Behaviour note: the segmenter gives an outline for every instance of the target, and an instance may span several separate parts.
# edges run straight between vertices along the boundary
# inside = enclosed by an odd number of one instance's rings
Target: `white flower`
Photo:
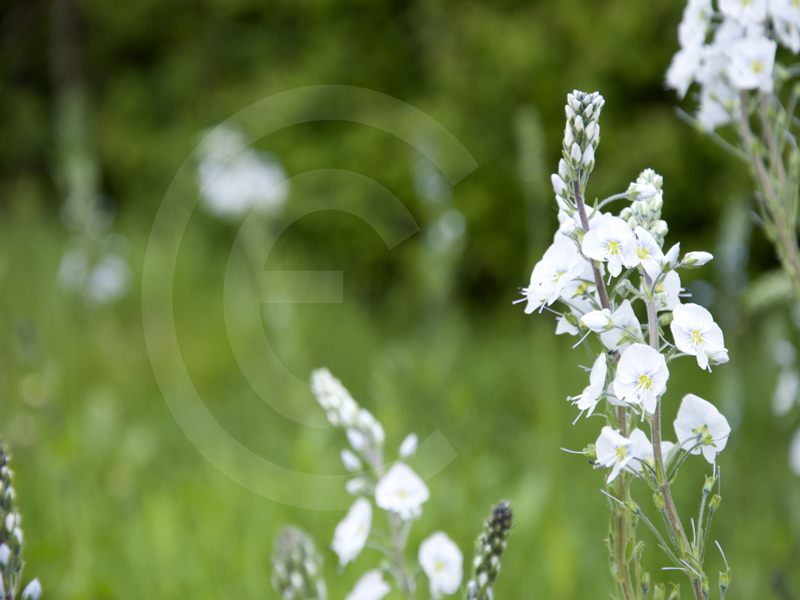
[[[688,268],[694,268],[702,266],[709,262],[713,259],[713,255],[707,252],[701,251],[697,251],[695,252],[690,252],[685,255],[683,261],[683,265]]]
[[[651,234],[641,227],[637,227],[634,232],[635,237],[632,243],[628,244],[625,254],[625,262],[627,267],[634,267],[641,264],[645,271],[653,280],[661,274],[661,262],[663,259],[663,252]]]
[[[680,277],[676,271],[669,271],[654,289],[654,297],[658,311],[671,311],[680,304],[681,281]]]
[[[419,563],[429,579],[431,596],[437,597],[443,594],[449,595],[458,591],[463,577],[463,556],[459,548],[444,532],[439,531],[434,533],[421,543],[418,556]]]
[[[684,397],[679,409],[674,425],[678,441],[682,448],[688,451],[700,441],[701,445],[690,452],[697,455],[702,452],[707,461],[713,464],[717,454],[725,448],[731,429],[727,421],[714,405],[695,395],[689,394]]]
[[[22,594],[22,600],[38,600],[41,594],[42,588],[38,578],[35,578],[26,586]]]
[[[784,416],[791,410],[800,391],[800,374],[795,368],[783,368],[780,373],[772,401],[773,411],[776,416]]]
[[[340,559],[340,566],[344,566],[356,558],[364,547],[370,532],[372,520],[372,504],[364,498],[358,498],[349,509],[346,515],[337,525],[334,532],[334,538],[331,547]]]
[[[8,564],[9,559],[11,555],[11,551],[8,545],[4,543],[0,547],[0,564],[4,565],[4,566]]]
[[[583,260],[577,250],[574,243],[567,238],[559,237],[550,247],[534,268],[531,277],[529,287],[524,290],[527,301],[525,312],[529,314],[540,308],[544,304],[550,305],[558,299],[565,286],[570,282],[581,275],[583,271]]]
[[[382,600],[391,590],[390,585],[383,580],[383,572],[379,569],[374,569],[367,572],[359,578],[352,591],[346,596],[345,600]]]
[[[601,353],[595,361],[590,374],[590,385],[585,388],[582,394],[574,399],[575,403],[582,413],[587,410],[587,417],[591,415],[596,407],[604,391],[607,372],[607,361],[605,353]]]
[[[597,462],[604,467],[613,467],[607,478],[607,484],[615,480],[621,470],[627,466],[635,458],[636,452],[636,443],[630,439],[623,437],[618,430],[613,430],[610,426],[605,426],[596,442],[596,446]]]
[[[617,398],[622,401],[631,404],[641,404],[647,412],[652,414],[656,408],[657,397],[664,393],[669,374],[664,356],[649,346],[637,343],[632,345],[623,353],[618,365],[614,385],[614,391]]]
[[[800,429],[798,429],[793,436],[790,446],[790,466],[795,475],[800,476]]]
[[[719,0],[719,10],[725,15],[734,19],[742,24],[761,23],[766,19],[767,13],[767,0]]]
[[[747,37],[740,40],[733,46],[731,53],[731,62],[728,67],[727,72],[731,84],[738,90],[758,89],[767,94],[773,91],[773,80],[772,76],[777,46],[775,42],[763,36],[754,38]]]
[[[643,469],[642,463],[647,463],[651,468],[655,469],[655,463],[654,448],[646,433],[640,429],[636,429],[631,433],[630,438],[636,444],[635,453],[635,460],[631,462],[628,468],[634,472],[640,473]],[[666,461],[667,457],[674,446],[673,442],[665,441],[661,442],[662,457]]]
[[[367,488],[365,481],[361,477],[357,477],[346,481],[345,488],[348,493],[355,496],[361,494]]]
[[[740,104],[740,96],[728,84],[720,80],[716,80],[703,86],[700,99],[700,107],[696,116],[701,125],[707,130],[712,130],[725,125],[733,120],[734,114],[738,112]]]
[[[678,32],[679,41],[682,48],[694,48],[704,44],[711,17],[714,13],[711,2],[711,0],[689,0],[684,10],[682,20],[679,25]]]
[[[680,98],[683,98],[694,79],[697,72],[700,67],[701,57],[701,53],[699,48],[683,48],[674,55],[665,77],[667,87],[675,90]]]
[[[396,513],[404,520],[410,519],[420,513],[422,504],[430,498],[429,490],[423,481],[409,466],[402,462],[396,462],[386,474],[381,478],[376,487],[375,496],[376,504],[382,509]]]
[[[418,445],[418,439],[417,434],[411,433],[404,439],[399,448],[399,453],[402,458],[407,458],[414,455]]]
[[[670,248],[670,249],[664,256],[662,260],[662,270],[669,270],[674,269],[677,264],[679,254],[680,250],[680,243],[677,243]]]
[[[670,326],[676,347],[686,354],[695,355],[699,366],[710,371],[709,360],[720,364],[728,361],[728,353],[724,346],[724,339],[722,331],[714,321],[709,311],[696,304],[691,303],[683,305],[676,306],[673,312],[673,320]]]
[[[343,449],[341,452],[341,459],[346,469],[350,472],[354,472],[362,470],[363,466],[360,460],[353,452],[348,449]]]
[[[781,43],[790,49],[796,55],[800,49],[800,9],[800,5],[794,0],[770,0],[769,7],[773,22],[775,31]]]
[[[626,298],[611,316],[614,328],[600,334],[601,340],[604,345],[611,350],[625,351],[631,343],[631,335],[637,336],[637,339],[642,339],[642,330],[638,320],[635,315],[630,302]]]
[[[583,315],[580,320],[581,325],[596,333],[600,333],[611,330],[614,326],[609,309],[604,309],[600,310],[595,310]]]
[[[615,277],[619,275],[624,264],[624,256],[628,245],[634,243],[635,239],[630,227],[626,222],[618,217],[607,215],[602,220],[597,227],[586,233],[582,245],[582,250],[584,255],[597,261],[608,262],[608,268],[611,275]]]

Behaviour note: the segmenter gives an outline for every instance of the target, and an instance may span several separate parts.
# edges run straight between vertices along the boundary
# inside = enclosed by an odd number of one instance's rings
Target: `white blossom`
[[[407,458],[413,456],[416,451],[418,444],[418,438],[416,434],[411,433],[404,439],[399,448],[399,453],[402,458]]]
[[[589,312],[583,315],[580,320],[580,323],[592,331],[597,333],[601,333],[613,329],[614,323],[611,317],[611,313],[609,309],[602,309]]]
[[[698,365],[703,369],[710,369],[710,361],[721,364],[728,361],[728,353],[724,346],[724,339],[722,331],[714,321],[710,312],[697,304],[690,303],[683,305],[676,306],[673,312],[673,320],[670,325],[675,343],[678,349],[687,354],[696,356]]]
[[[669,270],[673,269],[677,265],[680,248],[680,243],[675,243],[670,249],[664,256],[662,260],[662,270]]]
[[[741,90],[758,89],[765,93],[771,93],[773,89],[773,70],[777,45],[773,40],[761,36],[755,38],[747,37],[736,42],[731,51],[731,61],[728,67],[727,72],[731,84],[737,89]]]
[[[344,566],[356,558],[364,547],[370,532],[372,520],[372,505],[366,498],[358,498],[351,506],[346,515],[337,525],[334,532],[334,538],[331,547],[340,559],[340,566]]]
[[[359,579],[350,593],[346,596],[345,600],[381,600],[389,593],[391,589],[389,585],[383,578],[383,572],[379,569],[373,569],[365,573]]]
[[[674,425],[678,441],[682,448],[688,451],[699,442],[700,446],[691,450],[691,454],[698,454],[702,452],[707,461],[713,464],[717,454],[725,448],[731,429],[727,421],[714,405],[693,394],[689,394],[684,397],[679,409]]]
[[[734,19],[742,24],[761,23],[766,19],[768,2],[765,0],[719,0],[719,10],[725,15]]]
[[[636,317],[632,307],[630,301],[626,299],[620,305],[610,316],[615,327],[600,334],[601,340],[604,345],[611,350],[625,351],[631,343],[631,337],[636,335],[636,339],[642,340],[642,331],[640,323]]]
[[[596,448],[597,462],[606,468],[613,467],[607,478],[607,483],[614,481],[622,469],[623,469],[636,457],[636,443],[630,439],[626,438],[619,433],[619,430],[615,430],[608,426],[605,426],[596,442]]]
[[[459,548],[444,532],[439,531],[434,533],[423,541],[420,546],[418,556],[420,566],[429,578],[430,592],[434,598],[443,594],[447,595],[456,593],[460,587],[463,576],[463,556]]]
[[[712,130],[725,125],[732,121],[740,106],[740,96],[727,83],[721,80],[717,80],[703,86],[700,98],[700,106],[696,116],[701,125],[707,130]]]
[[[689,0],[684,10],[681,23],[679,24],[678,33],[679,42],[682,48],[694,48],[704,44],[708,28],[711,18],[714,13],[711,0]]]
[[[800,5],[794,0],[770,0],[769,5],[769,9],[773,22],[775,32],[782,44],[787,47],[796,55],[800,50]]]
[[[664,356],[656,350],[644,344],[637,343],[632,345],[623,353],[618,365],[614,384],[614,393],[618,399],[629,404],[635,404],[642,405],[647,412],[653,414],[656,408],[657,397],[665,392],[669,373]]]
[[[42,588],[38,578],[34,578],[25,588],[22,593],[22,600],[38,600],[42,592]]]
[[[364,479],[360,477],[356,477],[347,481],[345,485],[345,488],[348,493],[355,496],[360,494],[365,491],[367,487]]]
[[[578,408],[583,412],[588,410],[587,417],[592,414],[604,392],[607,373],[607,359],[605,353],[601,353],[595,361],[590,373],[590,384],[583,391],[581,395],[573,399]]]
[[[713,255],[707,252],[701,251],[697,251],[695,252],[690,252],[685,255],[683,261],[683,265],[687,267],[694,268],[702,266],[709,262],[713,259]]]
[[[654,448],[646,433],[640,429],[635,429],[630,435],[630,439],[636,444],[635,453],[635,460],[630,463],[628,467],[633,472],[640,473],[643,469],[642,463],[647,463],[651,468],[655,469],[655,464]],[[662,458],[666,461],[668,456],[675,444],[669,441],[663,440],[661,441]]]
[[[537,263],[532,272],[529,287],[524,290],[527,301],[525,312],[530,314],[545,304],[550,305],[557,300],[567,284],[582,274],[583,270],[583,260],[573,242],[567,238],[561,237],[549,247],[541,260]]]
[[[699,48],[683,48],[674,55],[665,77],[667,87],[675,90],[681,99],[685,96],[697,73],[701,63],[701,53]]]
[[[637,227],[634,231],[635,236],[633,242],[628,244],[625,254],[625,264],[629,268],[641,265],[645,271],[649,276],[653,280],[661,274],[661,262],[663,259],[663,253],[660,247],[651,234],[641,227]]]
[[[674,270],[667,273],[655,287],[654,291],[654,299],[656,303],[657,311],[671,311],[680,304],[681,282],[679,274]]]
[[[584,255],[597,261],[608,262],[608,268],[611,275],[615,277],[619,275],[624,264],[624,256],[629,245],[634,243],[635,239],[630,227],[626,222],[618,217],[606,215],[596,228],[586,233],[582,244],[582,250]]]
[[[406,464],[398,461],[391,468],[378,482],[375,491],[375,500],[377,505],[384,510],[396,513],[404,520],[408,520],[420,514],[422,504],[428,500],[430,496],[428,488],[420,477]]]

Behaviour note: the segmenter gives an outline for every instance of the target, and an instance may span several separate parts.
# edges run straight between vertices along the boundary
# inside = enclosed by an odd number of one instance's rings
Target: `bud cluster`
[[[367,409],[360,407],[340,381],[332,375],[328,369],[322,368],[313,372],[311,382],[311,388],[319,403],[326,412],[331,425],[345,429],[352,445],[359,451],[368,445],[378,448],[383,445],[385,438],[384,428]]]
[[[286,527],[276,540],[274,553],[271,559],[273,567],[272,574],[272,585],[283,600],[326,600],[327,593],[322,571],[322,557],[316,550],[312,539],[300,529],[293,527]]]
[[[492,587],[498,578],[500,570],[500,558],[505,550],[507,544],[506,540],[510,534],[513,524],[513,504],[508,501],[503,501],[495,506],[485,523],[484,528],[476,543],[476,552],[473,564],[473,575],[467,587],[466,600],[492,600],[493,596]]]
[[[664,240],[668,231],[667,223],[661,217],[661,211],[663,204],[663,178],[652,169],[645,169],[637,178],[635,182],[631,183],[627,191],[628,198],[632,200],[632,204],[621,211],[620,217],[628,223],[633,230],[640,226],[653,236],[660,246],[663,246]]]

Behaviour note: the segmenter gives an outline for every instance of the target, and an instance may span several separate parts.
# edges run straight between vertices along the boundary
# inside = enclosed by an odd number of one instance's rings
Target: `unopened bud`
[[[655,492],[653,496],[654,503],[657,509],[657,510],[661,511],[665,510],[665,503],[664,498],[661,492]]]
[[[706,496],[711,493],[716,482],[716,476],[707,476],[705,482],[703,486],[703,492]]]
[[[646,597],[649,591],[651,583],[651,578],[649,572],[645,572],[642,577],[640,581],[640,586],[642,590],[644,598]]]
[[[559,162],[559,168],[558,166],[559,175],[563,181],[567,181],[571,179],[571,172],[569,167],[563,157]]]
[[[582,153],[580,147],[577,143],[573,143],[571,149],[570,156],[574,164],[579,165],[581,161],[582,157]]]
[[[674,586],[668,598],[668,600],[680,600],[681,595],[680,590],[680,585],[678,584],[673,584]]]
[[[581,116],[577,116],[574,120],[573,126],[576,132],[580,132],[584,130],[584,125]]]
[[[708,262],[713,259],[713,255],[707,252],[690,252],[685,255],[683,261],[684,266],[688,268],[696,268],[704,265]]]
[[[625,502],[625,507],[632,513],[636,515],[640,514],[640,509],[637,503],[632,500],[629,500]]]
[[[719,586],[722,591],[726,590],[730,585],[732,573],[729,567],[725,572],[720,572],[719,577]]]
[[[721,501],[721,497],[719,494],[715,494],[711,499],[710,503],[709,504],[710,510],[714,511],[718,511]]]
[[[710,587],[708,578],[706,574],[702,572],[701,581],[701,589],[705,597],[707,597],[710,592]]]
[[[658,322],[659,326],[664,327],[668,325],[673,321],[674,317],[672,312],[666,312],[659,316]]]
[[[654,588],[654,593],[653,600],[664,600],[666,595],[666,590],[664,584],[655,584]]]

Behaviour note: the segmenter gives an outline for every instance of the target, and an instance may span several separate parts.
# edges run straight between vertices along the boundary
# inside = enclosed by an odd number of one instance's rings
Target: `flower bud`
[[[418,442],[418,438],[416,434],[412,433],[407,436],[401,444],[399,448],[399,453],[402,458],[407,458],[414,455],[417,448]]]
[[[719,585],[720,589],[724,592],[730,585],[732,573],[729,567],[724,573],[722,572],[719,573]]]
[[[677,243],[670,248],[670,249],[664,256],[662,260],[662,271],[667,272],[671,270],[676,266],[680,249],[680,243]]]
[[[680,600],[681,595],[680,592],[680,585],[678,584],[673,584],[674,586],[668,598],[668,600]]]
[[[645,572],[642,577],[640,582],[640,586],[642,590],[642,597],[646,597],[649,591],[651,583],[651,578],[649,572]]]
[[[583,155],[583,165],[590,170],[594,167],[594,148],[590,143],[586,148],[586,149]]]
[[[665,327],[670,324],[674,320],[674,316],[672,312],[666,312],[659,316],[658,322],[660,327]]]
[[[343,449],[341,452],[341,459],[345,467],[349,472],[354,472],[363,470],[363,465],[357,456],[353,452],[348,449]]]
[[[576,116],[575,120],[574,118],[573,126],[576,132],[582,132],[584,129],[584,125],[581,116]]]
[[[571,238],[575,232],[577,228],[575,221],[571,217],[561,224],[559,228],[559,232],[566,236]]]
[[[559,160],[559,165],[558,169],[559,175],[563,181],[567,181],[572,178],[572,174],[570,168],[566,162],[563,158]]]
[[[711,499],[710,504],[709,502],[709,507],[711,511],[717,511],[719,508],[721,501],[721,497],[719,494],[715,494]]]
[[[709,597],[708,596],[710,592],[710,587],[708,578],[706,574],[702,572],[701,581],[701,589],[705,597]]]
[[[582,153],[580,147],[577,143],[573,143],[571,148],[571,152],[570,156],[572,160],[575,165],[579,165],[582,157]]]
[[[594,141],[599,133],[599,125],[595,121],[591,121],[586,127],[585,131],[586,135],[590,141]]]
[[[603,309],[601,310],[597,310],[587,313],[580,319],[580,323],[585,327],[596,333],[600,333],[611,330],[614,326],[609,309]]]
[[[716,482],[716,476],[706,476],[705,482],[703,486],[703,492],[705,496],[711,493]]]
[[[657,509],[657,510],[661,511],[665,510],[665,502],[662,493],[657,491],[653,496],[654,503]]]
[[[659,584],[654,585],[654,593],[653,600],[664,600],[666,595],[666,590],[664,584]]]
[[[713,259],[713,255],[707,252],[698,251],[700,252],[690,252],[685,255],[683,261],[683,265],[688,268],[696,268],[704,265],[708,262]]]
[[[574,135],[571,128],[568,123],[565,129],[564,141],[564,145],[565,149],[570,148],[574,142]]]
[[[559,196],[563,196],[568,189],[566,184],[558,174],[551,175],[551,180],[555,193]]]

